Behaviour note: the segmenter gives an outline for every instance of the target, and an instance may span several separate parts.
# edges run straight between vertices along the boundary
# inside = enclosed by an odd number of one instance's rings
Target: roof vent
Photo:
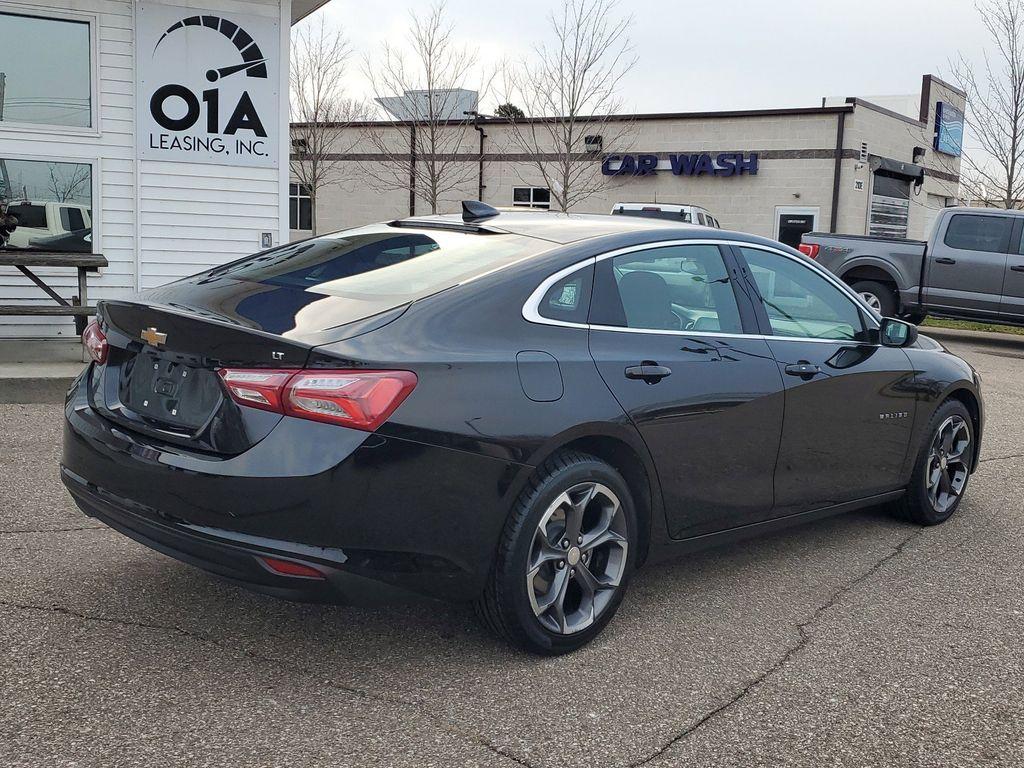
[[[464,221],[470,222],[488,218],[499,215],[499,211],[493,207],[479,201],[472,200],[462,201],[462,206],[463,212],[462,217]]]

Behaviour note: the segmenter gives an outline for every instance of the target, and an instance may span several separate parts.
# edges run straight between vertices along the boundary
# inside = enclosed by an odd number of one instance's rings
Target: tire
[[[941,404],[930,420],[916,458],[910,481],[905,494],[895,505],[897,514],[905,519],[920,525],[937,525],[949,519],[958,508],[967,489],[975,452],[974,426],[969,412],[963,403],[958,400],[950,399]],[[939,486],[937,493],[933,491],[937,479]],[[949,487],[948,493],[943,488],[944,482]]]
[[[577,650],[598,635],[612,619],[622,601],[637,553],[637,518],[630,490],[620,474],[605,462],[585,453],[571,451],[557,454],[540,467],[536,476],[519,496],[507,520],[485,591],[476,604],[477,612],[485,624],[500,637],[525,650],[542,655],[558,655]],[[567,541],[574,528],[582,531],[573,543]]]
[[[894,289],[884,283],[873,281],[858,281],[851,284],[851,288],[870,306],[880,313],[882,317],[895,317],[898,307],[898,298]]]

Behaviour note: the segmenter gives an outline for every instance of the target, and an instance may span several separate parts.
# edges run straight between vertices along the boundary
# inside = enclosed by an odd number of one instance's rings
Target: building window
[[[291,183],[289,190],[289,225],[291,230],[300,231],[312,231],[312,203],[309,188],[301,184]]]
[[[41,17],[0,12],[0,123],[44,125],[68,128],[93,128],[92,69],[92,54],[90,24],[85,21]]]
[[[549,189],[533,187],[513,187],[513,206],[547,210],[550,208],[550,194]]]
[[[29,249],[62,252],[93,252],[92,227],[93,185],[92,165],[88,163],[24,160],[0,157],[0,249]]]

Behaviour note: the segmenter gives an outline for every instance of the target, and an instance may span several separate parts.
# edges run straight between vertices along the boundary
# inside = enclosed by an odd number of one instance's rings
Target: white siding
[[[99,191],[99,200],[93,199],[94,240],[111,265],[99,275],[89,275],[89,301],[123,295],[135,288],[134,139],[134,27],[131,0],[69,0],[11,3],[0,0],[0,10],[21,10],[46,15],[47,11],[69,11],[96,16],[99,54],[99,136],[64,135],[38,131],[19,131],[0,128],[0,155],[7,157],[26,157],[56,160],[81,160],[93,163],[94,192]],[[74,325],[70,318],[15,317],[0,317],[0,338],[74,336]],[[15,269],[0,267],[0,304],[50,302],[49,298]],[[77,277],[72,269],[37,270],[65,298],[77,293]],[[45,55],[45,46],[41,46],[41,55]]]
[[[94,15],[98,18],[100,135],[96,136],[64,136],[54,133],[0,129],[0,155],[58,160],[88,160],[94,164],[94,241],[111,266],[89,277],[89,301],[125,296],[259,250],[261,232],[271,232],[277,244],[287,223],[287,113],[283,108],[279,116],[282,153],[279,169],[249,169],[212,165],[136,160],[134,13],[132,0],[53,0],[38,2],[0,0],[0,9],[34,12],[63,11]],[[291,0],[174,0],[169,4],[227,12],[243,12],[283,19],[281,61],[286,64]],[[0,317],[0,338],[46,338],[75,335],[71,318]],[[13,268],[0,268],[0,304],[49,301],[46,296]],[[78,291],[74,270],[51,269],[38,271],[60,294],[69,297]],[[281,73],[282,95],[287,93],[286,71]]]

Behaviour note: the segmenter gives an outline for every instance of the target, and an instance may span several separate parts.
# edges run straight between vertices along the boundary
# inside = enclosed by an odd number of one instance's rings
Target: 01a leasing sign
[[[279,24],[274,18],[244,14],[207,11],[142,1],[137,5],[138,97],[138,139],[140,156],[146,159],[276,168],[278,163],[280,99],[279,86],[280,61]]]

